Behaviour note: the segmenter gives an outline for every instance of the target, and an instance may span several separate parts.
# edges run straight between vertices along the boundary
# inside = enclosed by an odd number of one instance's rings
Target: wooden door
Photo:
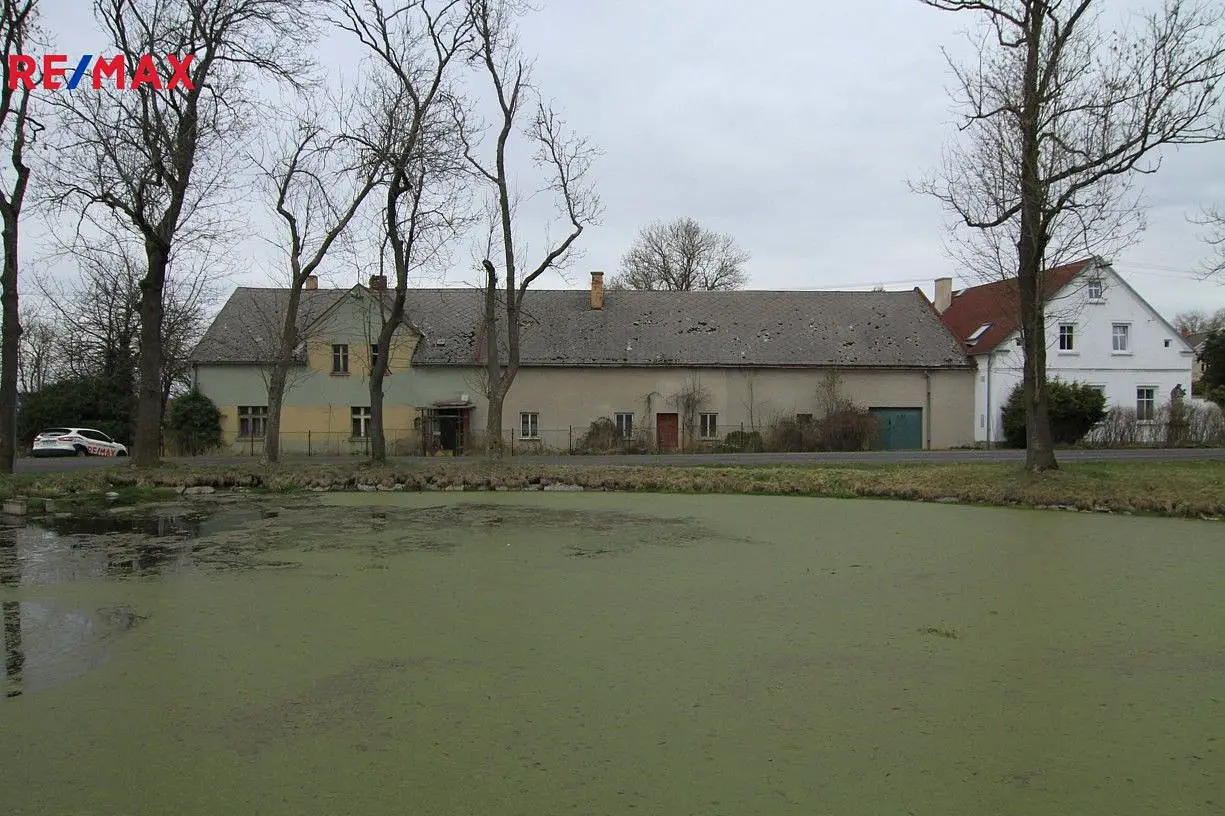
[[[659,451],[676,451],[679,446],[679,419],[677,413],[657,413],[656,435]]]

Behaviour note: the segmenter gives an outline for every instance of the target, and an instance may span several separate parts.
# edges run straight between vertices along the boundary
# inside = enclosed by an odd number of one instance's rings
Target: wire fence
[[[593,425],[546,429],[538,429],[534,435],[524,436],[519,428],[507,428],[502,433],[502,447],[505,454],[512,456],[548,455],[641,454],[680,452],[751,452],[765,449],[762,442],[768,430],[739,425],[715,437],[703,437],[684,428],[677,428],[658,440],[654,432],[644,431],[627,436]],[[485,451],[485,431],[481,430],[442,429],[425,432],[419,428],[391,428],[384,431],[389,456],[425,456],[436,457],[478,455]],[[370,437],[355,437],[346,432],[302,431],[280,433],[280,453],[288,455],[369,457],[371,442]],[[201,451],[195,445],[178,446],[170,438],[163,442],[162,456],[182,456],[200,453],[241,457],[260,457],[265,453],[266,438],[262,436],[235,436],[225,441],[220,448]]]

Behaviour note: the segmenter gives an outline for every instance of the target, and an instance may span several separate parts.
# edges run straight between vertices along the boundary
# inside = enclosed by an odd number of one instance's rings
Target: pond
[[[870,501],[603,493],[328,494],[278,503],[275,518],[254,503],[184,516],[179,523],[88,532],[85,527],[36,523],[0,530],[0,600],[4,613],[5,679],[0,702],[0,812],[7,814],[251,813],[442,814],[748,813],[1081,814],[1225,812],[1225,527],[1209,522]]]

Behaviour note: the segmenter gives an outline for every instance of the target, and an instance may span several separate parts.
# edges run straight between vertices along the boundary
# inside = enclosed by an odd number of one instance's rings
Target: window
[[[520,438],[525,439],[539,439],[539,416],[538,412],[521,412],[520,417],[521,423],[520,434]]]
[[[1074,351],[1074,342],[1075,328],[1074,324],[1066,324],[1059,324],[1059,350],[1063,352],[1069,352]]]
[[[717,435],[717,413],[701,413],[699,416],[699,437],[705,439],[715,438]]]
[[[239,406],[238,410],[239,422],[239,436],[261,438],[265,436],[268,410],[267,406]]]
[[[333,359],[332,364],[332,373],[349,373],[348,350],[348,344],[334,344],[332,347],[332,355]]]
[[[352,438],[368,438],[371,420],[371,407],[355,407],[352,407],[352,430],[351,434]]]
[[[1130,324],[1122,323],[1115,323],[1112,327],[1112,350],[1116,353],[1125,353],[1130,351],[1129,336]]]
[[[990,328],[991,324],[987,323],[980,326],[967,338],[967,344],[972,345],[976,343],[986,331]]]
[[[615,414],[616,427],[619,436],[624,439],[630,439],[633,435],[633,414],[628,412],[619,412]]]
[[[1099,301],[1103,300],[1103,282],[1100,278],[1089,279],[1087,286],[1087,291],[1088,299],[1092,301]]]
[[[1155,419],[1156,407],[1156,402],[1155,398],[1156,390],[1154,387],[1138,387],[1136,393],[1136,405],[1137,419],[1143,421],[1149,421]]]
[[[378,344],[376,343],[370,345],[370,367],[372,373],[378,362]]]

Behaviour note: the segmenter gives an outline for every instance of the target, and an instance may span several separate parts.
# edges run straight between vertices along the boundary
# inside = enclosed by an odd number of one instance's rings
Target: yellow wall
[[[352,422],[351,405],[283,406],[281,421],[281,448],[284,453],[302,453],[309,452],[321,455],[365,455],[368,451],[368,440],[351,438]],[[384,427],[390,454],[407,454],[416,452],[420,436],[414,426],[417,415],[416,407],[402,404],[385,404],[384,409]],[[227,448],[234,453],[261,453],[263,439],[239,437],[238,405],[223,405],[218,407],[222,415],[223,439],[227,441]]]

